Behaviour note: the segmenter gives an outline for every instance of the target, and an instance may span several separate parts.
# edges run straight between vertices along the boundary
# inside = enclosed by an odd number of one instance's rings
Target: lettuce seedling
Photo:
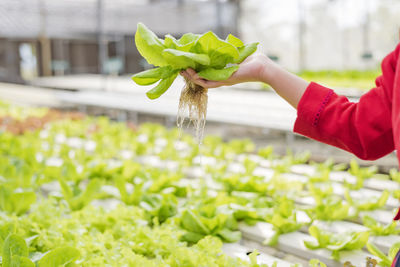
[[[151,99],[155,99],[159,97],[168,90],[176,78],[180,70],[184,70],[188,68],[194,69],[200,77],[209,80],[226,80],[239,68],[239,64],[250,55],[256,51],[258,43],[253,43],[246,45],[238,38],[230,34],[225,40],[221,40],[211,31],[201,34],[186,33],[178,40],[170,35],[166,35],[164,40],[160,39],[142,23],[138,23],[135,38],[136,47],[141,55],[146,59],[149,64],[156,66],[156,68],[144,71],[136,74],[132,77],[133,81],[139,85],[150,85],[159,82],[155,87],[147,92],[147,96]],[[197,137],[201,138],[201,131],[204,127],[208,100],[207,89],[200,86],[186,79],[186,83],[180,97],[178,116],[178,125],[182,126],[185,120],[184,113],[188,110],[190,122],[193,122],[196,128]]]
[[[22,267],[34,267],[35,265],[28,257],[29,251],[25,241],[22,237],[14,234],[10,234],[4,242],[2,256],[2,266],[5,267],[21,266]]]
[[[301,228],[305,224],[298,222],[297,217],[295,206],[293,201],[284,197],[282,197],[278,202],[276,207],[274,208],[274,212],[270,218],[266,218],[267,222],[273,225],[274,234],[268,239],[264,241],[265,244],[272,245],[276,245],[278,242],[279,236],[282,234],[293,232]]]
[[[380,260],[378,263],[379,266],[386,267],[390,267],[398,252],[400,248],[400,242],[394,244],[390,249],[388,255],[386,255],[378,248],[373,244],[370,242],[368,243],[367,244],[367,248],[370,253],[378,257]]]
[[[395,235],[400,234],[400,229],[397,228],[397,223],[396,221],[392,221],[391,223],[384,225],[378,222],[373,218],[367,215],[362,218],[362,219],[364,226],[369,227],[371,235],[380,236]]]
[[[58,180],[60,184],[64,198],[68,203],[71,210],[79,210],[88,205],[91,201],[95,199],[100,189],[102,182],[98,178],[90,180],[86,187],[84,191],[80,190],[77,185],[72,185],[71,187],[60,177]]]
[[[22,214],[29,210],[30,206],[36,201],[36,194],[33,192],[17,192],[10,188],[3,185],[4,186],[0,186],[0,210],[1,210],[18,215]]]
[[[328,232],[320,229],[317,226],[313,225],[309,227],[309,233],[316,240],[310,241],[304,241],[304,245],[309,249],[315,250],[313,249],[325,248],[332,251],[332,258],[336,260],[340,260],[340,251],[351,250],[357,250],[363,248],[366,244],[368,240],[369,236],[369,232],[356,232],[340,234]]]
[[[379,209],[385,205],[390,195],[390,193],[386,190],[382,192],[381,196],[377,197],[372,197],[360,199],[353,199],[350,194],[350,192],[347,188],[344,195],[347,201],[350,205],[356,208],[357,212],[362,211],[367,211]]]
[[[346,203],[339,197],[335,195],[325,196],[323,197],[319,195],[314,195],[316,202],[316,206],[312,208],[306,209],[305,211],[308,215],[308,216],[314,220],[324,220],[328,221],[341,220],[351,217],[349,213],[350,206]]]
[[[230,214],[220,212],[216,212],[216,209],[209,205],[202,208],[202,211],[198,211],[191,209],[184,210],[181,216],[180,223],[181,227],[187,232],[182,236],[182,240],[191,243],[196,243],[205,236],[210,235],[216,236],[220,237],[223,241],[228,242],[238,242],[241,238],[241,233],[238,231],[236,231],[237,225],[232,213]]]
[[[400,183],[400,172],[396,169],[392,168],[394,169],[390,169],[389,174],[389,175],[392,180],[397,182]]]
[[[42,267],[63,266],[71,266],[75,260],[76,261],[80,256],[80,253],[78,249],[71,247],[60,247],[52,250],[46,253],[38,262],[38,267]]]
[[[327,265],[319,260],[317,259],[311,259],[309,262],[309,266],[312,267],[327,267]]]

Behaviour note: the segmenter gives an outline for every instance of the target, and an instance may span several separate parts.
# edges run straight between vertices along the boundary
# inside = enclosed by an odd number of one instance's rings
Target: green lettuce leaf
[[[231,34],[230,33],[226,39],[226,41],[238,48],[244,46],[244,43],[238,38]]]
[[[228,79],[231,75],[239,69],[239,66],[237,65],[229,67],[222,69],[220,69],[208,68],[204,70],[199,72],[198,75],[203,78],[209,80],[217,81],[224,80]]]
[[[383,253],[382,251],[373,244],[370,242],[368,242],[366,246],[369,252],[374,255],[380,259],[379,264],[379,266],[388,267],[390,267],[392,262],[391,258]]]
[[[309,266],[312,267],[327,267],[327,265],[319,260],[317,259],[311,259],[309,262]]]
[[[77,260],[80,256],[80,252],[76,248],[70,247],[59,247],[61,248],[56,248],[52,250],[47,253],[40,259],[38,263],[38,267],[44,267],[65,266],[69,266],[68,264],[72,263]]]
[[[168,34],[165,37],[164,41],[164,45],[166,48],[170,48],[175,49],[180,51],[189,52],[199,37],[199,35],[191,33],[186,33],[178,40],[177,40],[172,36]]]
[[[179,44],[184,46],[185,45],[192,44],[198,40],[200,36],[199,34],[187,33],[183,35],[182,36],[178,41]]]
[[[157,66],[167,66],[168,64],[162,56],[162,52],[165,48],[163,42],[151,31],[142,23],[138,23],[136,32],[135,36],[135,40],[136,46],[140,54],[146,59],[148,63]]]
[[[235,61],[235,63],[240,63],[246,59],[249,56],[254,53],[257,49],[258,43],[252,43],[248,44],[239,48],[239,56]]]
[[[358,250],[363,248],[367,244],[369,237],[369,232],[355,232],[339,234],[326,231],[319,229],[317,226],[313,225],[309,227],[309,231],[310,235],[314,237],[315,240],[311,241],[304,241],[304,245],[309,249],[325,248],[332,251],[332,258],[336,260],[340,260],[340,251],[349,250]]]
[[[204,65],[208,65],[210,62],[210,58],[205,54],[199,54],[187,52],[182,51],[174,49],[165,49],[162,54],[164,58],[172,68],[177,69],[196,68],[196,63]]]
[[[161,80],[159,84],[155,87],[147,92],[146,95],[151,99],[155,99],[161,96],[172,84],[176,78],[178,74],[177,70],[175,73],[168,77]]]
[[[163,67],[155,68],[140,72],[132,76],[132,80],[139,85],[150,85],[155,83],[161,79],[164,79],[170,76],[174,73],[174,71],[170,66],[167,66]]]
[[[210,67],[218,68],[222,68],[226,66],[226,64],[234,62],[235,60],[239,58],[239,53],[237,48],[231,44],[218,38],[214,33],[210,31],[204,34],[198,39],[194,48],[197,53],[201,53],[208,54],[210,58]]]
[[[183,212],[182,216],[181,223],[184,228],[185,229],[190,231],[193,232],[205,235],[211,234],[209,230],[202,222],[192,211],[188,210],[187,210]]]
[[[171,35],[167,34],[163,40],[158,38],[154,33],[141,23],[139,23],[136,31],[135,40],[138,51],[145,58],[149,64],[163,68],[157,68],[141,72],[132,76],[133,81],[140,85],[149,85],[160,81],[156,87],[146,93],[150,99],[155,99],[162,95],[171,85],[180,70],[189,68],[193,68],[202,78],[210,80],[227,80],[240,66],[234,65],[241,62],[247,57],[256,51],[258,43],[253,43],[245,45],[240,39],[230,34],[224,41],[210,31],[201,35],[190,33],[186,33],[178,40]]]
[[[400,233],[400,229],[397,228],[397,222],[395,221],[385,225],[383,225],[373,218],[367,215],[365,215],[362,219],[364,226],[368,227],[370,230],[371,234],[376,235],[374,236],[379,236],[396,235]]]
[[[12,267],[16,266],[27,267],[31,267],[35,266],[32,261],[28,257],[28,252],[29,254],[28,248],[24,239],[14,234],[10,234],[6,239],[4,243],[2,257],[2,267]]]
[[[29,210],[30,206],[36,201],[36,194],[33,192],[14,192],[14,190],[5,186],[0,186],[0,209],[7,212],[17,214],[15,215],[20,215],[24,213]]]

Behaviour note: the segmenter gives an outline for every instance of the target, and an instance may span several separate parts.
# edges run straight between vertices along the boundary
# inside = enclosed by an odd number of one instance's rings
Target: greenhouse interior
[[[0,6],[0,267],[108,266],[225,267],[231,266],[266,267],[374,267],[400,267],[400,156],[396,152],[400,147],[400,0],[34,0],[1,0]]]

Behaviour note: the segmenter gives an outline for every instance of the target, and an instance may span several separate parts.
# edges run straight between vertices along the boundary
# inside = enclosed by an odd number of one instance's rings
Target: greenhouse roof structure
[[[234,1],[182,0],[64,0],[5,0],[0,2],[0,37],[11,38],[35,38],[43,35],[52,38],[93,38],[102,28],[103,34],[127,35],[135,33],[137,22],[143,22],[156,32],[161,33],[203,32],[211,29],[215,30],[217,25],[221,27],[232,27],[237,9]]]

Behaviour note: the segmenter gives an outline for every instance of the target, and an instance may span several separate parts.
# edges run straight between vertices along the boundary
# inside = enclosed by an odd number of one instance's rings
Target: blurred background
[[[141,21],[160,37],[170,33],[177,38],[187,32],[201,33],[211,30],[223,38],[232,33],[247,42],[260,41],[259,51],[266,54],[286,68],[310,80],[318,81],[332,87],[356,101],[363,92],[374,86],[374,79],[379,73],[379,65],[384,56],[394,49],[399,40],[399,27],[400,1],[395,0],[169,0],[1,0],[0,5],[0,83],[0,97],[4,100],[33,105],[79,110],[93,115],[106,114],[120,120],[130,120],[134,123],[154,119],[172,127],[175,121],[177,96],[172,93],[156,104],[144,98],[144,89],[140,89],[130,81],[130,75],[151,67],[141,57],[135,47],[134,38],[137,23]],[[265,143],[276,143],[284,149],[289,145],[300,150],[304,149],[303,144],[322,158],[333,153],[345,161],[350,157],[346,153],[314,143],[292,134],[291,129],[296,115],[294,110],[268,90],[267,86],[262,84],[245,84],[210,94],[209,123],[205,130],[219,132],[227,138],[234,136],[250,136]],[[220,93],[223,100],[231,98],[224,109],[217,100]],[[247,106],[265,98],[257,109],[251,110]],[[234,112],[228,108],[239,107],[235,104],[244,104]],[[177,83],[175,93],[180,90],[182,84]],[[396,164],[391,158],[388,164]]]
[[[135,48],[134,35],[137,23],[141,21],[160,36],[170,33],[177,37],[187,32],[202,33],[211,29],[223,38],[231,32],[248,42],[259,41],[263,51],[292,71],[331,69],[343,70],[354,69],[375,69],[384,55],[394,48],[399,39],[399,22],[400,2],[395,0],[211,0],[6,0],[2,0],[0,4],[0,75],[1,81],[22,82],[41,76],[63,75],[89,73],[128,74],[137,72],[146,67]]]

